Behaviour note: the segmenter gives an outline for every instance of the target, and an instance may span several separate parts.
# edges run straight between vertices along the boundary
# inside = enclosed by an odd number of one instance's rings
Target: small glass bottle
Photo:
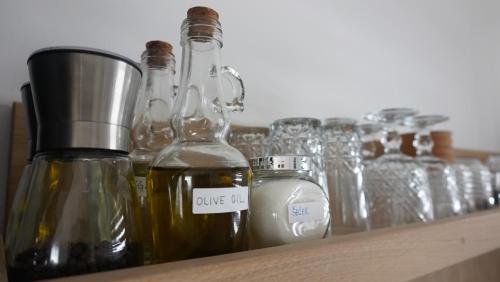
[[[175,93],[174,77],[175,75],[175,58],[172,52],[172,47],[169,43],[161,41],[150,41],[146,43],[146,50],[142,53],[141,60],[142,80],[135,108],[132,131],[132,136],[133,150],[130,154],[133,164],[135,178],[141,209],[144,232],[144,240],[145,264],[150,263],[151,250],[152,246],[151,229],[150,217],[146,197],[146,178],[147,168],[152,160],[160,150],[164,148],[172,142],[173,138],[173,133],[170,121]]]
[[[332,209],[332,233],[335,235],[340,235],[369,230],[369,202],[363,184],[363,167],[361,155],[361,148],[362,144],[359,137],[358,128],[354,119],[346,118],[331,118],[326,120],[323,126],[325,149],[326,168],[331,209]]]
[[[174,78],[175,74],[175,58],[172,52],[172,47],[169,43],[161,41],[150,41],[146,43],[146,49],[141,56],[141,69],[143,74],[135,108],[134,113],[132,132],[132,143],[133,149],[130,154],[133,161],[136,180],[139,185],[138,190],[140,195],[144,194],[146,173],[149,163],[159,151],[171,143],[173,138],[173,132],[170,125],[170,120],[175,92]]]
[[[270,156],[252,159],[252,169],[254,173],[251,190],[251,213],[249,222],[250,228],[250,247],[254,249],[281,245],[308,240],[325,238],[328,234],[330,223],[330,215],[328,198],[321,187],[311,178],[311,158],[306,156]]]
[[[183,50],[179,94],[176,99],[172,119],[175,138],[173,142],[159,153],[153,161],[147,175],[147,195],[152,216],[153,250],[153,262],[162,262],[242,251],[248,249],[247,224],[248,202],[249,195],[248,184],[251,172],[247,161],[241,152],[227,144],[225,139],[229,125],[229,111],[242,111],[243,85],[235,70],[220,65],[220,52],[222,45],[222,34],[217,12],[207,7],[194,7],[189,10],[181,28],[181,43]],[[222,77],[232,80],[232,85],[237,87],[232,91],[238,95],[228,102],[224,96],[222,85]]]

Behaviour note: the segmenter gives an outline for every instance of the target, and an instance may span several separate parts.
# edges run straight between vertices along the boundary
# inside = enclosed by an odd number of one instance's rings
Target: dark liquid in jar
[[[154,263],[163,262],[243,251],[248,249],[247,222],[247,210],[213,214],[193,214],[192,198],[193,188],[222,188],[248,186],[250,171],[248,167],[238,168],[165,168],[153,167],[149,172],[147,187],[152,217],[153,249]]]
[[[60,249],[61,253],[63,250],[67,255],[64,261],[55,261],[51,256],[51,252],[55,252],[55,248],[31,248],[21,253],[15,257],[15,266],[8,267],[8,271],[9,281],[29,281],[81,274],[110,270],[141,265],[142,263],[142,244],[130,243],[122,248],[122,246],[117,246],[108,241],[104,241],[92,247],[85,243],[71,243]]]

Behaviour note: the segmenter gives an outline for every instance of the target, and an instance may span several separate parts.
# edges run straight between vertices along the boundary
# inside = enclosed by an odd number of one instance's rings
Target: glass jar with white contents
[[[254,175],[251,188],[250,215],[249,221],[250,229],[250,248],[254,249],[275,246],[308,240],[325,238],[329,233],[330,211],[328,198],[321,186],[314,181],[311,174],[311,158],[306,156],[269,156],[252,159],[252,167]]]

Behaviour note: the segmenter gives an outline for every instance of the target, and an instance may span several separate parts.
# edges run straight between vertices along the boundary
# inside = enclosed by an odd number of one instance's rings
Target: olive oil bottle
[[[243,168],[194,168],[153,168],[149,173],[149,181],[148,192],[151,196],[151,209],[154,219],[152,223],[153,239],[155,243],[154,257],[164,261],[168,261],[242,251],[247,249],[247,209],[228,212],[207,214],[203,213],[192,213],[195,208],[203,209],[210,206],[222,208],[229,203],[233,206],[248,206],[248,199],[244,194],[248,193],[249,168]],[[218,188],[222,191],[227,187],[234,187],[229,195],[225,193],[205,195],[193,197],[194,191]]]
[[[173,142],[159,153],[152,162],[147,177],[147,194],[151,217],[153,240],[153,262],[157,263],[192,258],[242,251],[248,249],[247,224],[249,192],[248,185],[251,174],[248,162],[239,151],[227,144],[225,138],[229,125],[229,111],[241,111],[244,89],[238,74],[232,68],[220,66],[220,50],[222,46],[222,34],[217,14],[213,9],[202,7],[194,7],[189,10],[181,28],[181,43],[183,51],[179,94],[176,99],[172,117],[172,124],[175,137]],[[223,94],[221,81],[222,77],[229,79],[234,88],[232,92],[239,95],[228,100]]]
[[[170,118],[172,111],[173,99],[175,92],[174,84],[175,68],[175,58],[172,52],[172,47],[169,43],[162,41],[150,41],[146,43],[146,49],[141,56],[141,68],[143,75],[136,105],[135,107],[131,138],[133,143],[133,149],[130,155],[132,159],[137,192],[141,209],[141,216],[144,229],[144,263],[148,265],[151,261],[152,244],[150,216],[146,198],[146,179],[147,169],[151,161],[157,153],[171,143],[173,139],[173,135],[170,123]]]

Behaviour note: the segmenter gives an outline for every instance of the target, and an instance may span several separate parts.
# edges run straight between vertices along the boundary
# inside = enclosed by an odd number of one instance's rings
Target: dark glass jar
[[[40,153],[36,156],[33,163],[33,176],[29,186],[25,205],[23,210],[18,211],[21,215],[20,225],[10,245],[6,246],[9,276],[14,281],[22,281],[48,278],[114,269],[141,264],[143,255],[142,246],[142,230],[140,222],[138,202],[130,159],[127,155],[105,151],[85,150],[72,150],[72,151]]]

